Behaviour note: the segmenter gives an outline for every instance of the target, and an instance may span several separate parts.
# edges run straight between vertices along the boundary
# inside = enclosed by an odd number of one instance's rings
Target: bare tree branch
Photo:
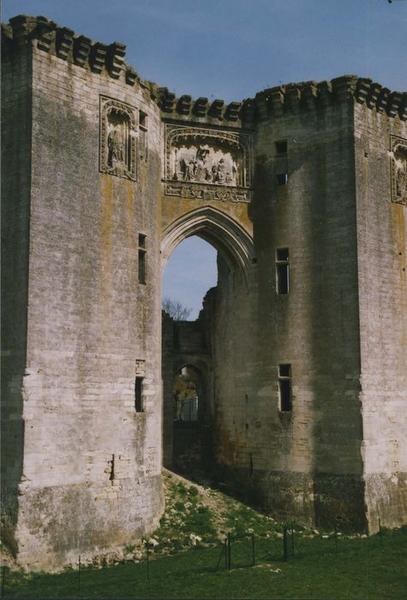
[[[187,320],[192,311],[192,308],[185,307],[182,303],[178,302],[167,297],[163,299],[162,305],[162,309],[173,319],[177,321]]]

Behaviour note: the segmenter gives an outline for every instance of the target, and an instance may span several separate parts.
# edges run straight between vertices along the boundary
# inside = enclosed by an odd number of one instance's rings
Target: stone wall
[[[16,550],[14,535],[18,512],[17,502],[18,486],[21,480],[24,451],[23,389],[22,385],[26,364],[28,287],[28,261],[30,238],[29,226],[30,216],[31,154],[31,84],[32,78],[31,53],[29,47],[16,54],[3,52],[2,81],[3,98],[2,103],[2,150],[1,154],[2,188],[1,218],[2,240],[2,300],[1,304],[2,348],[2,370],[1,435],[2,444],[1,461],[2,504],[4,513],[3,534],[11,549]]]
[[[389,118],[384,111],[372,111],[362,104],[357,104],[355,110],[355,133],[357,189],[358,269],[361,359],[361,398],[363,422],[363,455],[367,513],[370,531],[377,531],[379,526],[394,527],[405,521],[407,501],[407,449],[406,445],[407,413],[407,289],[406,269],[407,235],[406,225],[407,175],[404,178],[404,195],[396,196],[395,163],[397,159],[396,144],[400,141],[405,148],[404,169],[407,174],[407,130],[405,121],[397,118]]]
[[[37,40],[32,49],[32,116],[31,157],[30,240],[28,291],[28,321],[25,371],[19,392],[23,394],[24,448],[23,471],[19,487],[16,535],[19,563],[34,568],[49,568],[76,561],[79,553],[84,557],[119,550],[155,527],[163,506],[160,474],[161,462],[160,281],[156,275],[160,268],[158,218],[162,136],[159,112],[148,91],[138,83],[128,86],[122,76],[114,79],[107,70],[95,74],[89,65],[39,49]],[[148,155],[136,129],[132,134],[136,136],[135,179],[100,172],[103,160],[100,133],[104,97],[126,104],[138,119],[141,110],[147,117]],[[146,262],[146,284],[138,282],[139,233],[145,236]],[[144,377],[143,412],[135,412],[135,377],[139,370]],[[15,38],[13,52],[20,52]],[[30,163],[20,160],[22,167]]]
[[[212,361],[210,405],[214,459],[221,471],[273,514],[313,524],[375,530],[380,523],[391,526],[405,522],[406,339],[405,216],[407,168],[406,132],[407,96],[350,75],[329,82],[292,84],[266,90],[241,103],[180,96],[142,80],[124,61],[124,44],[102,45],[42,17],[15,17],[4,29],[3,225],[4,254],[3,349],[5,534],[21,565],[38,569],[58,568],[82,558],[115,552],[155,528],[163,508],[160,473],[162,458],[161,273],[172,250],[188,236],[198,234],[218,249],[219,284],[201,317]],[[276,251],[289,249],[290,293],[276,292]],[[290,365],[292,410],[280,410],[278,365]],[[164,399],[169,394],[169,374],[178,368],[174,355],[164,371]],[[181,363],[197,349],[183,336]],[[171,462],[171,437],[164,438],[167,465]],[[139,398],[135,378],[144,378]],[[168,403],[164,405],[164,422],[169,423]]]

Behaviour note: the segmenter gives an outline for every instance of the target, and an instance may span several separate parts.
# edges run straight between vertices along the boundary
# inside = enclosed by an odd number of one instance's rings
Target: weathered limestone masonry
[[[407,522],[407,291],[406,287],[407,97],[355,76],[345,76],[329,82],[292,84],[266,90],[241,103],[180,96],[142,80],[124,61],[124,44],[101,45],[43,18],[18,16],[3,27],[3,313],[3,531],[20,564],[31,569],[52,569],[83,559],[115,552],[154,529],[164,508],[161,488],[162,430],[167,464],[171,464],[172,442],[171,378],[186,360],[204,360],[208,385],[209,420],[213,431],[212,455],[221,474],[246,487],[273,515],[292,516],[307,524],[330,525],[338,518],[344,527],[370,530]],[[218,249],[218,286],[207,301],[199,323],[204,323],[208,355],[171,355],[171,325],[161,362],[161,274],[168,256],[183,239],[197,233]],[[289,285],[276,286],[276,274],[289,270]]]
[[[163,505],[161,486],[161,391],[159,318],[160,312],[159,203],[162,139],[160,113],[147,88],[139,83],[135,74],[123,67],[124,47],[116,43],[106,48],[42,19],[16,17],[4,31],[4,70],[5,122],[11,121],[5,130],[3,174],[8,174],[4,193],[5,267],[4,278],[6,318],[5,363],[4,473],[6,524],[21,565],[33,568],[51,568],[89,557],[115,550],[156,527]],[[144,376],[144,412],[134,412],[135,375]],[[139,242],[147,249],[146,284],[139,283],[137,261]],[[125,150],[114,140],[114,130],[127,137]]]

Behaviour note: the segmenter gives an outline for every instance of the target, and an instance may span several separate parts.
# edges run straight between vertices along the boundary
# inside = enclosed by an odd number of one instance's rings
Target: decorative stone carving
[[[391,142],[392,158],[391,162],[392,182],[392,201],[400,204],[407,205],[407,140],[396,136],[391,136]]]
[[[137,130],[136,109],[124,103],[105,97],[101,97],[100,118],[100,171],[108,174],[135,180],[136,178],[136,140]]]
[[[166,162],[166,195],[211,200],[209,199],[249,202],[250,173],[249,154],[250,137],[241,133],[223,132],[215,130],[167,125]]]

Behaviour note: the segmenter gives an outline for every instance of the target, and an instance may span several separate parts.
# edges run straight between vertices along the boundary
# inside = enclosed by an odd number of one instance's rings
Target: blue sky
[[[385,0],[3,0],[3,20],[20,13],[48,16],[60,24],[101,42],[123,41],[127,46],[127,62],[135,67],[141,76],[166,86],[178,94],[187,93],[195,97],[222,98],[226,101],[243,99],[266,87],[295,81],[329,79],[346,73],[369,77],[394,90],[406,91],[407,87],[407,0],[395,0],[390,4]],[[193,307],[196,316],[204,291],[216,281],[215,253],[206,243],[194,237],[180,245],[170,258],[165,279],[165,293]],[[186,284],[185,275],[191,273],[190,283]]]

